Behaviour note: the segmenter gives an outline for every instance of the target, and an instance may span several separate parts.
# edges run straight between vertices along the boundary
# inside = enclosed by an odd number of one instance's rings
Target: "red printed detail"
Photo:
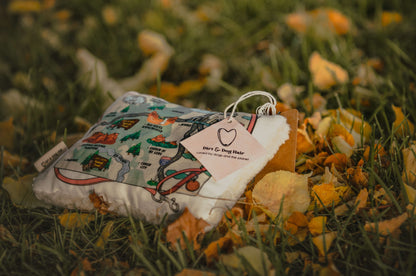
[[[54,171],[57,178],[63,182],[74,185],[90,185],[97,184],[103,182],[111,181],[110,179],[98,177],[86,179],[72,179],[65,176],[60,173],[59,168],[54,168]]]

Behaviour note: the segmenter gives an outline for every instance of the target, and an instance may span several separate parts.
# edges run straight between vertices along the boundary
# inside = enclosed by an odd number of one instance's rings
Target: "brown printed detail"
[[[95,132],[93,135],[88,138],[84,139],[82,142],[90,143],[95,144],[99,143],[100,144],[114,144],[116,141],[119,133],[107,134],[100,132]]]
[[[126,130],[127,130],[131,128],[137,123],[139,122],[139,119],[121,119],[119,120],[118,120],[109,126],[109,128],[113,129],[114,128],[122,128]]]
[[[83,172],[84,171],[89,171],[93,169],[97,169],[101,171],[103,171],[107,170],[111,162],[111,159],[108,159],[97,154],[98,153],[93,153],[95,154],[90,155],[81,163]]]

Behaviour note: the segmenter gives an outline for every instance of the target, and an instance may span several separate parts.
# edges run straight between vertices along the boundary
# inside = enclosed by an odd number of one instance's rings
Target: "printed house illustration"
[[[89,156],[81,163],[83,172],[84,171],[88,171],[92,169],[97,169],[101,171],[108,169],[109,166],[111,162],[111,159],[108,159],[97,154],[98,153],[93,153],[95,154]]]
[[[122,119],[113,123],[110,127],[111,128],[125,128],[123,129],[127,130],[131,128],[138,122],[139,122],[139,119]]]

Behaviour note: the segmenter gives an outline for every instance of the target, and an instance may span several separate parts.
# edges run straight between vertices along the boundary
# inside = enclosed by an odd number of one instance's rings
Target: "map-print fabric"
[[[195,195],[210,178],[210,174],[193,155],[186,150],[179,142],[224,119],[222,113],[212,112],[188,108],[167,102],[159,98],[140,94],[131,94],[123,97],[122,103],[109,108],[102,117],[74,147],[63,156],[54,168],[56,176],[65,183],[73,185],[89,185],[110,180],[130,185],[139,186],[151,191],[157,190],[161,195],[166,195],[176,192]],[[235,114],[235,119],[251,133],[256,121],[256,115],[243,113]],[[61,174],[61,169],[89,174],[92,178],[80,179],[73,179]]]

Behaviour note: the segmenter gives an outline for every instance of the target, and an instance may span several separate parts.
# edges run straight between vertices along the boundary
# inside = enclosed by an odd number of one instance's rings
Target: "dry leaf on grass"
[[[225,235],[217,240],[210,243],[204,251],[204,254],[206,258],[206,262],[209,264],[213,263],[213,262],[219,258],[219,250],[225,250],[239,245],[243,243],[242,242],[241,237],[234,233],[230,231],[228,231]]]
[[[183,82],[178,85],[172,83],[166,82],[162,82],[160,86],[160,97],[168,101],[172,102],[176,102],[179,97],[182,97],[192,93],[200,91],[204,86],[206,82],[205,78],[200,80],[188,80]],[[150,88],[149,90],[151,94],[156,95],[158,91],[158,87],[155,85]]]
[[[185,268],[180,272],[174,275],[177,276],[214,276],[217,274],[209,272],[200,270],[192,269]]]
[[[95,215],[91,214],[83,213],[65,213],[58,216],[60,224],[65,227],[69,229],[78,228],[82,228],[87,224],[90,222],[95,220]]]
[[[296,103],[297,101],[296,97],[300,95],[304,90],[305,92],[305,87],[303,86],[295,86],[289,83],[285,83],[279,87],[277,93],[280,99],[287,105],[292,107],[296,107]]]
[[[297,136],[296,153],[299,154],[312,152],[315,148],[313,143],[309,135],[306,131],[306,126],[304,123],[302,126],[297,129]]]
[[[8,7],[8,11],[12,13],[18,13],[16,14],[35,12],[39,12],[42,10],[42,6],[39,0],[14,0],[9,3]]]
[[[254,202],[263,206],[272,212],[274,216],[280,213],[283,219],[289,217],[294,211],[298,211],[302,213],[306,211],[310,202],[310,198],[308,189],[307,176],[301,175],[286,171],[277,171],[265,175],[255,186],[252,194]]]
[[[220,261],[225,265],[229,267],[236,268],[244,268],[241,258],[244,258],[259,275],[266,275],[272,267],[272,265],[266,253],[255,247],[251,246],[247,246],[237,249],[233,254],[224,255],[220,256]],[[263,261],[265,265],[263,268]],[[266,269],[266,271],[263,270]]]
[[[335,187],[333,183],[325,183],[318,185],[314,185],[312,188],[312,196],[313,196],[318,207],[322,207],[322,205],[326,206],[327,207],[331,206],[332,204],[336,205],[340,200],[340,198],[338,194],[335,189]]]
[[[104,249],[105,246],[111,233],[113,229],[114,221],[109,221],[106,225],[101,233],[101,234],[97,241],[95,245],[99,248],[102,249]]]
[[[294,211],[287,220],[287,222],[291,223],[299,227],[306,227],[308,224],[308,220],[305,214],[301,213],[302,212]]]
[[[355,203],[356,207],[356,211],[354,212],[358,213],[360,210],[361,209],[366,207],[367,206],[368,192],[366,188],[365,188],[361,190],[357,196]]]
[[[200,240],[201,236],[205,233],[204,229],[210,225],[202,219],[198,219],[193,216],[186,207],[181,216],[168,226],[166,236],[166,240],[171,243],[172,248],[175,249],[178,239],[181,248],[184,249],[186,248],[186,244],[182,234],[182,231],[191,243],[192,241],[195,250],[199,250],[201,245],[200,244]]]
[[[9,153],[7,150],[4,150],[3,155],[3,162],[4,166],[6,169],[10,167],[10,168],[14,168],[18,166],[22,167],[20,168],[25,168],[29,163],[29,161],[25,158],[21,156]]]
[[[403,183],[406,193],[407,197],[409,201],[409,203],[416,205],[416,189],[408,185],[404,184]]]
[[[342,68],[338,65],[322,58],[319,53],[315,52],[310,56],[309,63],[309,69],[312,75],[313,84],[320,89],[324,90],[328,89],[337,84],[342,84],[346,83],[349,79],[347,71]]]
[[[336,170],[340,171],[344,171],[347,165],[348,159],[346,155],[342,153],[336,153],[327,157],[323,165],[329,167],[335,166]]]
[[[393,105],[392,104],[392,108],[395,114],[395,120],[393,123],[393,130],[396,136],[403,136],[412,135],[414,132],[414,124],[408,120],[403,112],[401,107],[397,107]]]
[[[18,243],[11,233],[4,225],[0,224],[0,240],[4,241],[9,242],[14,246],[18,246]]]
[[[90,200],[93,204],[95,209],[101,214],[106,214],[110,212],[109,209],[110,204],[105,201],[103,197],[96,194],[95,191],[94,191],[89,194],[89,198]]]
[[[27,208],[45,207],[49,207],[51,206],[37,199],[33,192],[32,187],[33,179],[38,174],[31,174],[20,177],[16,180],[10,177],[5,177],[3,181],[3,188],[8,192],[13,203],[19,206]]]
[[[415,188],[416,186],[416,145],[411,145],[411,146],[402,150],[403,159],[404,163],[404,168],[402,176],[403,181],[409,185]]]
[[[330,232],[312,238],[312,241],[314,245],[318,248],[319,254],[321,256],[325,256],[332,244],[332,243],[337,236],[337,233],[335,232]]]
[[[312,235],[318,235],[323,233],[326,232],[326,225],[327,217],[323,216],[316,216],[318,217],[314,217],[309,221],[308,226],[309,230]]]
[[[366,222],[364,229],[368,232],[377,232],[381,235],[385,236],[390,234],[392,233],[396,230],[408,219],[409,215],[405,212],[399,216],[391,219],[378,222],[370,223],[371,222]]]

